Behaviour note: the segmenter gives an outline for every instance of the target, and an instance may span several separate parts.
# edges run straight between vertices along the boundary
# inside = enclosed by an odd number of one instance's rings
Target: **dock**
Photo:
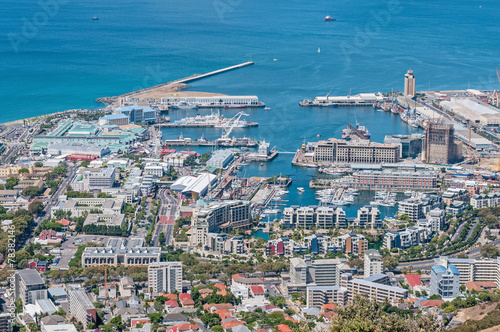
[[[258,146],[257,142],[253,140],[251,141],[239,141],[229,142],[223,141],[199,140],[194,141],[190,140],[184,140],[178,139],[180,140],[166,140],[162,142],[170,146],[205,146],[228,147],[254,147]]]
[[[162,123],[157,125],[160,127],[173,128],[219,128],[223,129],[222,127],[218,127],[214,124],[191,123],[190,123]],[[247,123],[248,127],[257,127],[259,123],[255,122],[249,122]]]
[[[249,153],[244,155],[244,160],[247,161],[267,162],[274,160],[278,155],[279,153],[280,152],[272,150],[274,151],[271,151],[270,155],[266,156],[262,155],[257,155],[253,153]]]
[[[382,102],[388,99],[380,93],[362,93],[357,95],[337,96],[329,96],[329,93],[325,96],[318,96],[314,99],[306,99],[298,103],[303,107],[325,107],[348,106],[372,106],[377,103]]]

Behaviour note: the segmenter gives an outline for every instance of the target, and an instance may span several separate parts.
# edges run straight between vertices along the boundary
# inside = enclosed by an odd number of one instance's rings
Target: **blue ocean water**
[[[347,121],[354,122],[354,112],[360,124],[367,125],[374,141],[380,141],[388,133],[408,133],[416,131],[400,122],[398,117],[368,108],[312,109],[297,106],[300,100],[326,94],[331,88],[333,95],[366,92],[385,92],[403,89],[403,75],[410,67],[416,73],[417,90],[436,90],[474,88],[495,89],[499,87],[495,72],[500,52],[499,1],[407,0],[316,1],[280,0],[270,1],[214,0],[208,1],[176,0],[3,0],[0,9],[0,71],[2,75],[0,122],[29,117],[74,108],[98,108],[95,98],[115,95],[198,73],[203,73],[250,60],[256,65],[192,83],[192,90],[239,95],[256,95],[273,110],[249,110],[249,120],[259,122],[259,127],[233,132],[259,139],[265,139],[287,151],[294,151],[304,140],[339,136]],[[304,180],[314,175],[316,170],[295,168],[290,165],[291,155],[280,155],[276,160],[263,166],[252,164],[246,168],[246,175],[264,176],[282,173]],[[290,193],[290,202],[312,203],[313,191],[298,197],[295,186],[305,186],[306,182],[295,181]],[[210,139],[221,134],[215,130],[193,129],[182,133],[186,137],[198,138],[203,133]],[[178,137],[180,130],[164,130],[164,137]],[[324,22],[326,14],[338,19],[334,22]],[[172,118],[185,116],[189,113],[177,113]]]

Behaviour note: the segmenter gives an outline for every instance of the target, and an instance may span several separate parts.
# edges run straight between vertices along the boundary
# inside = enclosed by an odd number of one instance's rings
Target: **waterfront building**
[[[450,164],[460,161],[462,158],[462,143],[454,140],[454,128],[452,124],[431,123],[428,124],[428,125],[424,142],[424,159],[427,163]]]
[[[342,287],[336,286],[308,286],[306,292],[306,297],[307,301],[306,306],[307,308],[314,307],[320,307],[326,304],[334,303],[340,306],[344,306],[348,300],[348,293],[347,289]]]
[[[418,226],[413,226],[402,230],[396,231],[390,231],[385,233],[384,240],[384,247],[390,250],[393,248],[404,249],[413,246],[424,244],[428,242],[431,233],[429,233],[428,229]]]
[[[328,207],[306,206],[302,207],[296,206],[292,206],[283,209],[283,216],[282,223],[285,228],[304,228],[311,227],[324,228],[343,227],[347,226],[344,209],[337,207]]]
[[[257,96],[209,96],[191,97],[187,96],[183,97],[174,97],[170,96],[161,99],[161,104],[167,106],[172,106],[176,105],[180,102],[186,102],[197,106],[198,107],[206,107],[215,108],[219,107],[239,105],[243,105],[251,107],[264,107],[265,105],[259,101]]]
[[[176,291],[182,294],[182,262],[156,262],[148,264],[148,290],[152,290],[152,294],[167,293],[171,293]]]
[[[176,192],[178,192],[186,196],[194,198],[199,198],[205,196],[209,189],[214,185],[217,180],[217,176],[213,174],[209,173],[201,173],[196,176],[190,175],[182,177],[178,179],[172,184],[170,188]]]
[[[222,150],[217,150],[213,152],[211,157],[207,162],[207,166],[209,166],[213,167],[217,169],[225,169],[234,159],[234,155],[232,151],[225,149],[220,149]]]
[[[313,255],[321,254],[325,254],[329,252],[337,252],[338,248],[334,245],[333,240],[329,237],[322,234],[313,234],[313,235],[305,237],[303,243],[295,243],[293,249],[293,253],[302,253],[305,251],[307,251]]]
[[[434,172],[419,172],[399,171],[387,170],[381,171],[366,170],[362,171],[353,172],[353,185],[355,188],[374,189],[383,189],[406,190],[411,189],[430,190],[434,190],[438,189],[438,175]]]
[[[421,219],[425,218],[424,209],[425,202],[419,199],[415,198],[411,198],[398,202],[398,215],[407,215],[410,219],[411,222],[416,222]]]
[[[500,193],[494,192],[493,193],[485,194],[477,194],[473,196],[470,200],[470,202],[471,206],[475,209],[479,209],[487,207],[496,207],[500,205]]]
[[[408,290],[398,287],[390,286],[388,282],[388,277],[384,274],[376,274],[364,279],[360,279],[352,278],[352,273],[344,273],[341,277],[341,287],[346,288],[348,292],[348,296],[349,300],[353,300],[354,296],[357,294],[365,296],[369,299],[378,302],[383,302],[387,300],[390,303],[394,301],[398,301],[402,299],[406,299],[408,296]]]
[[[128,125],[130,122],[130,117],[122,113],[112,113],[114,114],[109,114],[99,118],[99,125],[103,126],[106,125]]]
[[[380,217],[381,215],[380,211],[376,208],[372,206],[368,205],[363,207],[362,207],[357,211],[356,226],[363,228],[378,228],[382,227],[382,221]]]
[[[262,141],[261,141],[258,147],[258,155],[261,156],[265,156],[265,157],[269,156],[270,152],[270,143],[264,140]]]
[[[364,236],[360,234],[353,233],[349,233],[335,238],[333,240],[336,248],[338,248],[342,253],[350,255],[362,255],[368,248],[368,242]]]
[[[383,272],[383,262],[382,257],[378,251],[379,250],[371,249],[365,252],[364,257],[364,278],[369,277],[373,275],[382,274]]]
[[[411,135],[389,135],[385,136],[384,140],[384,144],[396,145],[400,145],[400,158],[403,159],[412,158],[412,159],[416,158],[421,154],[422,150],[423,134],[413,134]]]
[[[306,291],[308,286],[340,286],[340,275],[343,270],[350,269],[344,261],[337,259],[322,259],[313,261],[311,255],[306,255],[304,259],[295,257],[295,258],[290,259],[290,280],[286,283],[287,291],[289,294],[297,292]]]
[[[130,122],[136,123],[141,122],[152,123],[157,121],[158,111],[149,107],[144,107],[136,105],[130,106],[121,106],[114,111],[117,113],[121,113],[129,117]]]
[[[472,123],[487,126],[498,127],[500,124],[500,114],[499,109],[480,100],[473,98],[467,98],[453,97],[448,101],[446,100],[439,103],[439,106],[445,110],[456,114]],[[467,131],[467,140],[468,138],[468,129]]]
[[[80,168],[70,184],[74,191],[87,192],[95,190],[100,190],[110,188],[114,186],[116,179],[116,172],[114,168],[106,168]]]
[[[21,298],[23,305],[31,304],[35,304],[37,300],[43,300],[48,298],[48,294],[44,280],[41,278],[40,274],[37,270],[33,269],[23,269],[15,272],[14,280],[15,284],[15,300]]]
[[[445,300],[452,300],[460,295],[459,289],[460,283],[460,273],[457,268],[453,265],[448,263],[448,261],[443,261],[442,264],[431,266],[430,295],[438,295]]]
[[[86,294],[84,289],[79,287],[72,287],[71,285],[68,289],[69,301],[69,305],[71,316],[73,316],[80,322],[85,326],[89,323],[93,322],[94,324],[97,320],[97,311],[92,302]]]
[[[222,232],[236,228],[248,229],[251,224],[251,205],[249,201],[232,201],[228,200],[226,201],[212,203],[204,207],[199,207],[194,210],[191,221],[191,245],[195,246],[199,244],[205,245],[206,241],[206,237],[208,233],[218,232]]]
[[[347,164],[354,163],[365,163],[369,164],[374,163],[397,163],[400,159],[400,147],[397,145],[389,145],[372,142],[368,140],[352,141],[348,141],[332,138],[326,141],[319,141],[314,149],[313,158],[313,162],[323,162]]]
[[[413,72],[413,70],[409,69],[405,75],[404,91],[404,95],[407,96],[415,96],[416,91],[415,84],[415,76]]]

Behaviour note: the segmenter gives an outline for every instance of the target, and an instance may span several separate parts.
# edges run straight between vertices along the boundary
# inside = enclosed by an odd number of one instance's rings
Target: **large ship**
[[[349,122],[347,128],[342,130],[342,139],[349,140],[353,138],[354,137],[356,137],[360,139],[370,139],[371,135],[368,130],[366,126],[362,126],[357,123],[357,120],[356,123],[356,127],[352,126]]]

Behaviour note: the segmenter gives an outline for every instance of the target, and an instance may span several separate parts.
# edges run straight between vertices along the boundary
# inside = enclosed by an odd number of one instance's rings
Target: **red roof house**
[[[194,308],[194,302],[190,295],[191,294],[183,293],[179,295],[179,299],[181,303],[182,307],[195,309]]]
[[[428,301],[423,301],[421,304],[422,307],[430,307],[441,306],[444,302],[445,301],[435,300],[426,300]]]
[[[423,284],[420,279],[420,275],[416,274],[405,274],[404,276],[408,283],[412,289],[417,286],[423,286]]]
[[[265,292],[262,286],[250,286],[251,294],[253,297],[263,297],[265,293]]]

